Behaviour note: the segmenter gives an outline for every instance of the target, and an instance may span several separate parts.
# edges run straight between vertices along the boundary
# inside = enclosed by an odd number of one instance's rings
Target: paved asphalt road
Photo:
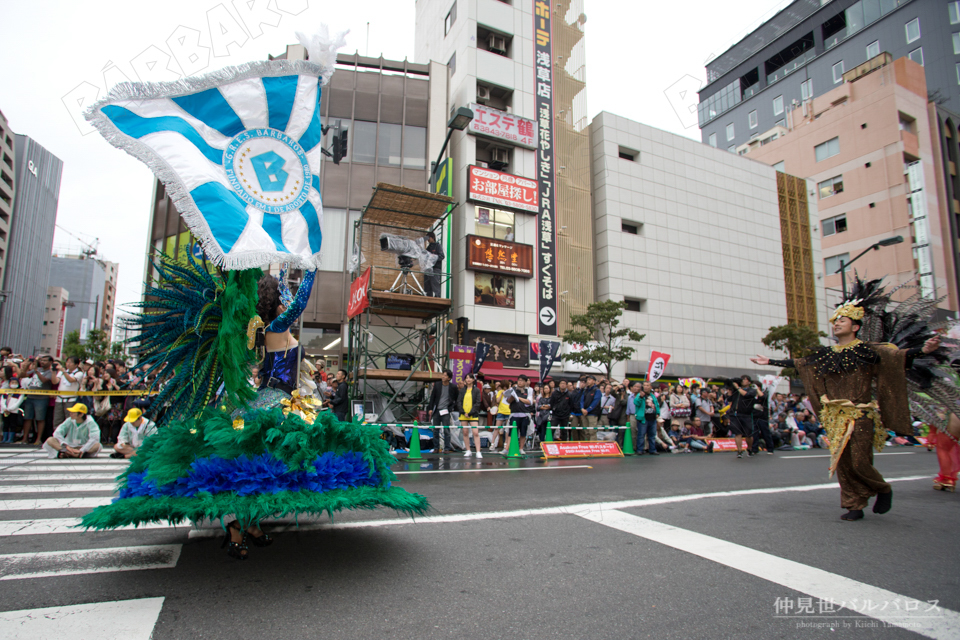
[[[828,459],[818,450],[739,460],[727,453],[587,460],[509,462],[493,455],[476,462],[452,455],[417,465],[397,463],[398,484],[430,497],[434,513],[415,522],[385,511],[345,513],[335,519],[300,520],[300,527],[275,525],[276,543],[268,549],[252,548],[250,561],[237,562],[220,550],[217,530],[164,527],[87,534],[70,528],[91,506],[110,499],[118,461],[102,458],[74,463],[50,461],[25,448],[2,448],[0,456],[0,638],[136,639],[225,638],[546,638],[815,638],[833,636],[872,638],[960,638],[960,555],[956,551],[960,496],[931,490],[936,456],[926,450],[895,448],[877,457],[877,467],[895,484],[893,511],[855,523],[840,522],[839,489],[825,477]]]

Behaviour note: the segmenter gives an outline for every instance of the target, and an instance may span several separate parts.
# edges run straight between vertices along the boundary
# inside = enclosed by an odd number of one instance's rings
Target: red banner
[[[714,452],[723,451],[736,451],[736,442],[734,438],[707,438],[707,442],[714,442]],[[742,443],[745,450],[746,448],[746,443]]]
[[[671,355],[655,351],[651,351],[649,366],[647,374],[646,381],[651,383],[656,381],[662,376],[669,361]]]
[[[468,199],[535,213],[539,212],[537,185],[535,181],[494,170],[470,165],[468,176]]]
[[[541,443],[542,450],[546,458],[568,458],[591,457],[623,457],[623,453],[616,442],[585,442],[557,442]]]
[[[537,142],[536,123],[532,120],[527,119],[486,106],[471,102],[468,107],[474,112],[474,117],[469,126],[468,131],[472,133],[490,136],[512,142],[517,145],[531,149],[536,149]]]
[[[370,280],[370,268],[368,268],[363,275],[358,278],[351,284],[350,295],[348,303],[348,318],[352,318],[358,315],[369,306],[369,299],[368,292]]]

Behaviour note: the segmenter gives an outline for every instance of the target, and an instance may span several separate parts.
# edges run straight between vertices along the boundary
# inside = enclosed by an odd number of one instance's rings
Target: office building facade
[[[47,290],[44,312],[39,353],[53,356],[55,358],[61,358],[63,341],[67,333],[66,328],[66,317],[69,311],[69,291],[61,287],[50,286]]]
[[[930,98],[955,113],[960,112],[960,0],[797,0],[707,64],[707,84],[699,92],[699,121],[703,143],[730,151],[776,127],[791,128],[790,107],[827,93],[842,83],[844,73],[885,52],[895,59],[906,57],[923,66]]]
[[[4,283],[4,275],[7,257],[10,230],[16,191],[16,156],[14,138],[14,133],[10,128],[5,116],[0,111],[0,283]]]
[[[114,304],[116,293],[117,264],[100,260],[87,254],[79,256],[53,256],[50,260],[50,273],[49,282],[51,287],[61,287],[70,293],[70,306],[65,325],[67,333],[78,331],[81,341],[86,341],[89,330],[96,329],[104,330],[109,338],[113,331]]]
[[[0,310],[0,344],[12,347],[15,352],[30,355],[37,353],[40,347],[45,298],[49,282],[50,260],[58,203],[63,162],[30,137],[17,134],[15,138],[16,195],[12,214],[3,289],[6,293],[6,298]]]

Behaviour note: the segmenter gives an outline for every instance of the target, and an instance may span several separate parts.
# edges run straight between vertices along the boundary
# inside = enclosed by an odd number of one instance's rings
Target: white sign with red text
[[[468,131],[470,133],[488,136],[508,141],[518,146],[535,150],[537,143],[537,129],[534,121],[472,102],[468,107],[474,112],[474,117],[469,126]]]
[[[535,181],[494,170],[471,165],[469,169],[468,182],[469,189],[468,198],[472,200],[535,213],[539,211],[537,185]]]

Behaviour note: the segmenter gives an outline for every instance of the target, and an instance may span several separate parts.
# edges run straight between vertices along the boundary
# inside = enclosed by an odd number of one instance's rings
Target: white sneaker
[[[483,456],[481,452],[477,452],[476,455],[476,456],[478,459],[483,458]]]
[[[467,457],[471,457],[472,455],[472,451],[468,449],[468,450],[465,451],[464,456]]]

